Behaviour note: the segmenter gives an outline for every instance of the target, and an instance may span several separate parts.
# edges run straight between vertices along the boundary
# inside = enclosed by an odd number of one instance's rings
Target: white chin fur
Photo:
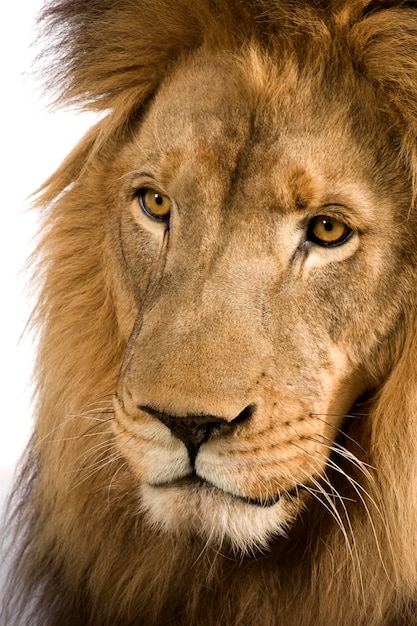
[[[217,547],[228,541],[234,550],[241,552],[251,552],[268,548],[271,539],[275,536],[284,535],[303,506],[299,501],[292,501],[284,497],[272,506],[263,507],[252,504],[210,486],[201,484],[181,484],[158,486],[141,484],[141,507],[149,523],[158,530],[174,535],[191,533],[200,535],[206,542]]]

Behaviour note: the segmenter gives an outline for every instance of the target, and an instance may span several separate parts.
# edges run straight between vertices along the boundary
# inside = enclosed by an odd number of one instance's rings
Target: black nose
[[[212,415],[203,415],[189,414],[185,416],[175,416],[157,410],[152,407],[139,405],[139,409],[155,417],[171,430],[174,436],[181,440],[187,448],[191,461],[194,462],[195,457],[201,444],[208,440],[213,433],[230,432],[237,425],[248,419],[252,415],[254,408],[252,405],[245,408],[236,418],[231,421]]]

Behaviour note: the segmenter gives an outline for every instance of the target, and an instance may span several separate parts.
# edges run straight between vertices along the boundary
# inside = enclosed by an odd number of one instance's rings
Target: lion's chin
[[[226,542],[237,552],[251,552],[268,549],[272,539],[278,536],[286,536],[287,532],[304,506],[301,498],[284,495],[275,501],[261,502],[237,497],[203,481],[193,479],[180,481],[172,484],[156,485],[142,484],[140,490],[141,507],[146,519],[151,526],[160,531],[174,535],[187,534],[200,536],[205,542],[218,548]]]

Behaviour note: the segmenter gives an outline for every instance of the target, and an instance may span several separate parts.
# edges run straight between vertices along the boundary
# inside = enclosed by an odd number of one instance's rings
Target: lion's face
[[[138,497],[150,521],[171,531],[187,528],[219,541],[226,536],[239,548],[265,544],[271,535],[283,533],[307,504],[312,493],[324,488],[328,466],[336,468],[345,443],[339,439],[345,415],[363,393],[374,386],[389,370],[391,356],[383,344],[396,327],[403,294],[407,291],[407,253],[411,239],[406,220],[410,198],[400,182],[392,138],[382,132],[378,109],[362,84],[356,94],[328,99],[314,79],[297,82],[290,64],[275,82],[267,62],[251,52],[243,61],[199,58],[179,71],[161,88],[132,140],[118,160],[113,187],[118,189],[118,242],[137,318],[124,324],[129,339],[118,387],[115,427],[116,442],[138,479]],[[405,221],[398,220],[398,206],[403,207]],[[120,317],[129,320],[133,312],[125,310]],[[385,171],[378,164],[384,154]]]

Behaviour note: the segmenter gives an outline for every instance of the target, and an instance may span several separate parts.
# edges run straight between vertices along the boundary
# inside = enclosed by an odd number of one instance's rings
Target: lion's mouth
[[[238,495],[221,488],[194,473],[173,482],[150,484],[154,488],[169,488],[176,487],[182,489],[188,489],[193,491],[225,494],[227,496],[250,505],[265,508],[271,507],[278,503],[282,498],[281,492],[264,498],[254,498]],[[301,487],[295,487],[292,491],[285,492],[285,496],[291,498],[295,498]]]

